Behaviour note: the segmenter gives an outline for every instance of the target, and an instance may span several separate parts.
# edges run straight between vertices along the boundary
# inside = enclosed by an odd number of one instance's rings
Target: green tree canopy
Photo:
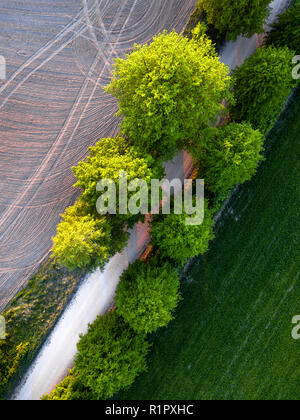
[[[82,269],[93,270],[99,266],[103,266],[108,260],[111,255],[111,227],[105,218],[100,216],[96,219],[91,215],[85,212],[84,206],[79,201],[73,206],[68,208],[62,218],[62,220],[57,229],[57,234],[53,239],[53,256],[61,266],[67,267],[69,270]]]
[[[151,156],[144,153],[143,157],[121,136],[116,138],[106,138],[102,139],[93,147],[89,149],[90,154],[85,161],[80,162],[77,166],[73,168],[77,181],[74,187],[82,189],[82,194],[80,199],[91,211],[96,213],[96,207],[97,201],[101,193],[97,192],[97,186],[100,180],[112,180],[116,186],[117,210],[117,214],[119,219],[119,174],[122,172],[127,172],[127,176],[128,182],[137,179],[145,180],[149,186],[152,178],[159,179],[164,176],[164,171],[162,163],[154,160]],[[129,214],[125,214],[120,218],[130,223],[133,216]],[[134,217],[132,224],[138,221]],[[129,200],[133,193],[128,193]],[[115,215],[114,219],[118,218]]]
[[[277,47],[282,47],[286,46],[297,53],[299,53],[300,40],[300,4],[296,4],[298,5],[292,6],[279,16],[278,21],[272,25],[272,29],[267,38],[267,45],[273,45]]]
[[[204,201],[204,219],[202,224],[196,225],[188,225],[186,219],[190,217],[184,210],[181,215],[175,214],[154,216],[151,224],[152,230],[152,243],[159,248],[162,255],[172,259],[182,265],[186,264],[189,259],[207,252],[210,240],[214,239],[213,226],[214,228],[213,212],[209,209],[207,200]]]
[[[105,399],[109,398],[122,389],[129,387],[133,382],[137,375],[146,370],[146,357],[149,347],[144,335],[137,334],[115,313],[110,312],[104,316],[100,317],[90,326],[87,334],[81,338],[78,344],[78,353],[75,360],[76,380],[97,399]]]
[[[59,264],[73,270],[77,268],[91,270],[104,265],[112,255],[122,250],[126,245],[128,238],[127,228],[132,226],[138,221],[144,219],[144,214],[132,214],[126,210],[124,214],[119,215],[119,172],[127,172],[127,182],[137,179],[144,180],[149,186],[152,178],[161,179],[164,175],[164,169],[161,161],[155,160],[149,155],[143,157],[121,137],[103,139],[90,149],[90,156],[85,160],[72,169],[77,179],[75,186],[83,191],[80,198],[76,205],[67,209],[57,230],[57,234],[53,241],[53,255]],[[116,214],[100,215],[97,211],[97,204],[98,198],[106,193],[106,189],[97,192],[98,181],[111,180],[114,187],[114,195],[116,202]],[[127,205],[130,198],[140,189],[128,193]],[[149,196],[146,191],[146,201]],[[124,187],[127,191],[127,183]]]
[[[259,49],[250,57],[245,61],[243,65],[235,70],[233,77],[234,93],[236,101],[235,105],[231,110],[231,116],[235,122],[241,122],[245,120],[251,123],[253,127],[260,130],[265,134],[272,128],[280,113],[281,112],[295,82],[292,77],[292,60],[294,52],[285,47],[277,49],[273,46]]]
[[[204,13],[207,19],[207,23],[213,25],[218,31],[221,37],[225,36],[227,40],[236,40],[240,34],[250,37],[256,33],[262,33],[264,30],[263,26],[270,12],[269,5],[272,0],[199,0],[198,7],[200,13]]]
[[[221,63],[210,40],[204,36],[198,40],[194,39],[190,40],[174,32],[167,34],[166,32],[154,38],[152,44],[141,46],[135,46],[134,51],[124,59],[116,59],[113,78],[106,90],[119,99],[119,116],[122,116],[122,132],[143,153],[147,152],[156,157],[167,159],[173,157],[174,153],[197,134],[202,129],[208,126],[215,121],[216,117],[223,109],[222,100],[229,98],[229,88],[230,80],[228,68]]]
[[[258,130],[254,130],[249,123],[238,124],[232,123],[223,127],[217,128],[211,128],[201,133],[199,145],[192,150],[193,157],[198,161],[200,166],[199,177],[204,178],[207,189],[215,193],[225,193],[232,189],[235,185],[243,183],[251,179],[255,173],[259,163],[263,158],[262,152],[265,137]]]
[[[158,263],[155,259],[148,262],[142,262],[138,261],[130,266],[123,274],[116,293],[117,311],[135,331],[150,333],[158,329],[167,325],[173,318],[173,313],[180,299],[179,288],[180,285],[178,276],[175,269],[168,263]]]

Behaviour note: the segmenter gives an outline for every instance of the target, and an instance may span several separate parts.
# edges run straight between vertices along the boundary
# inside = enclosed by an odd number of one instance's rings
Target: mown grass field
[[[169,326],[152,337],[153,347],[150,357],[148,373],[140,377],[129,391],[119,396],[124,399],[300,399],[300,341],[293,340],[291,336],[293,316],[300,314],[300,252],[299,241],[300,223],[299,219],[300,197],[300,89],[268,139],[267,159],[252,182],[245,185],[236,193],[217,227],[217,237],[211,247],[210,252],[191,266],[182,286],[184,299],[176,315],[176,319]]]

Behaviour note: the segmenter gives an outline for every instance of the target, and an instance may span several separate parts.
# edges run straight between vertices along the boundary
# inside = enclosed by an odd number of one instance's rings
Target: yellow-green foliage
[[[89,155],[85,161],[79,163],[73,170],[78,182],[73,186],[82,190],[80,201],[90,207],[92,212],[96,212],[96,204],[99,194],[96,189],[97,185],[100,180],[113,180],[118,187],[119,183],[119,175],[121,171],[127,172],[128,182],[135,179],[144,179],[149,185],[152,178],[158,178],[164,174],[162,166],[149,155],[145,153],[138,153],[123,137],[107,138],[102,139],[93,147],[89,148]]]
[[[41,399],[45,401],[48,400],[62,400],[60,401],[72,400],[74,399],[74,395],[73,386],[75,382],[76,378],[75,373],[75,369],[71,369],[73,370],[70,370],[69,374],[64,380],[60,382],[50,394],[50,395],[47,394],[43,395]]]
[[[81,203],[77,203],[72,207],[68,208],[63,216],[63,220],[59,225],[57,229],[57,234],[53,239],[54,244],[53,249],[53,256],[60,265],[72,270],[85,268],[91,270],[99,266],[103,266],[108,260],[111,255],[111,251],[110,247],[111,241],[111,227],[105,218],[100,216],[96,218],[88,213],[84,214]]]
[[[119,215],[119,196],[118,191],[120,171],[126,172],[128,182],[137,179],[143,179],[149,186],[153,177],[159,179],[165,174],[161,161],[156,161],[149,155],[141,156],[123,137],[101,139],[95,146],[89,149],[90,154],[85,161],[79,163],[73,170],[77,180],[75,187],[81,189],[82,193],[78,203],[66,210],[57,229],[57,234],[53,241],[53,256],[59,264],[71,270],[78,268],[90,271],[105,264],[113,254],[121,251],[127,245],[128,235],[125,230],[132,226],[145,216],[128,214],[124,215]],[[101,194],[97,189],[97,184],[103,180],[113,181],[116,188],[116,215],[99,215],[97,211],[97,201]],[[128,200],[129,200],[133,193],[129,193]]]
[[[143,153],[147,152],[165,159],[169,158],[201,130],[215,121],[217,115],[223,110],[222,99],[229,99],[229,70],[220,60],[216,53],[211,41],[206,37],[191,40],[174,32],[168,34],[166,32],[155,37],[149,45],[135,46],[134,51],[124,59],[117,59],[115,64],[114,75],[106,91],[119,99],[119,116],[122,116],[121,128],[124,135]]]

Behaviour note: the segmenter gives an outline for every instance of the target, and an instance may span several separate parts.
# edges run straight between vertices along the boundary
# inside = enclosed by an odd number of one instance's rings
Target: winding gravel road
[[[9,1],[0,0],[0,54],[6,57],[8,65],[8,78],[0,87],[0,244],[0,309],[18,291],[48,254],[59,216],[76,197],[72,188],[73,178],[69,168],[85,156],[89,147],[101,137],[116,134],[117,123],[113,117],[116,110],[116,102],[109,96],[103,93],[102,88],[108,81],[113,57],[122,56],[131,49],[134,42],[145,43],[163,29],[182,31],[198,0],[98,0],[93,1],[51,0]],[[102,274],[99,270],[87,278],[66,310],[15,394],[14,399],[34,400],[52,389],[72,365],[79,334],[86,332],[88,323],[92,322],[98,314],[104,313],[113,298],[120,274],[131,261],[135,260],[146,246],[148,239],[147,226],[139,224],[132,232],[128,248],[120,255],[114,256]],[[261,42],[261,37],[255,36],[249,40],[241,37],[234,43],[228,43],[222,51],[222,60],[232,68],[250,55]],[[181,154],[167,165],[168,178],[183,177],[191,171],[191,161],[187,155]],[[276,0],[272,4],[273,10],[271,21],[286,5],[288,0]]]
[[[195,6],[197,0],[9,0],[0,0],[0,55],[5,57],[7,64],[7,79],[0,84],[0,311],[26,282],[48,255],[51,244],[51,238],[55,233],[60,214],[75,200],[77,194],[72,187],[74,179],[69,168],[85,157],[88,147],[94,144],[99,138],[116,134],[117,123],[113,116],[117,108],[116,101],[102,91],[102,87],[108,83],[113,57],[123,56],[130,50],[135,42],[142,43],[150,41],[153,36],[164,29],[182,30]]]

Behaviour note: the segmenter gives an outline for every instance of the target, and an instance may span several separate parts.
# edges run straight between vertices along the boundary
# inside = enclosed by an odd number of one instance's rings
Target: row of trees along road
[[[97,319],[79,343],[75,366],[68,377],[45,399],[102,399],[113,396],[121,389],[130,386],[136,376],[146,369],[146,358],[149,348],[145,335],[167,325],[172,320],[175,308],[180,300],[178,269],[190,258],[206,252],[213,237],[213,218],[220,198],[225,199],[233,188],[251,178],[263,156],[264,135],[272,126],[294,84],[291,75],[291,62],[294,34],[299,37],[299,8],[282,16],[266,42],[271,45],[259,50],[234,72],[232,84],[228,68],[221,63],[210,40],[203,32],[207,26],[202,24],[194,31],[194,38],[190,40],[173,32],[156,36],[150,45],[137,46],[125,60],[116,60],[112,81],[106,90],[118,98],[121,136],[116,139],[103,139],[90,150],[90,156],[73,170],[82,194],[77,204],[66,211],[54,242],[53,255],[62,264],[72,269],[76,267],[93,269],[99,264],[103,266],[110,256],[119,251],[126,245],[128,228],[141,216],[99,216],[96,211],[96,185],[100,178],[110,178],[118,182],[119,170],[127,170],[132,180],[136,177],[150,181],[152,177],[161,178],[163,160],[171,158],[182,148],[190,152],[199,168],[199,177],[206,179],[205,219],[202,226],[185,226],[185,215],[154,216],[151,223],[154,254],[149,260],[132,264],[122,276],[116,296],[117,310]],[[241,33],[249,36],[260,30],[267,15],[268,1],[225,0],[221,2],[200,0],[199,7],[205,12],[208,25],[215,25],[219,33],[231,40]],[[232,120],[222,127],[214,127],[218,116],[226,114],[224,99],[228,102]],[[296,11],[298,21],[297,32],[291,23]],[[286,34],[283,39],[278,34],[282,31]]]

